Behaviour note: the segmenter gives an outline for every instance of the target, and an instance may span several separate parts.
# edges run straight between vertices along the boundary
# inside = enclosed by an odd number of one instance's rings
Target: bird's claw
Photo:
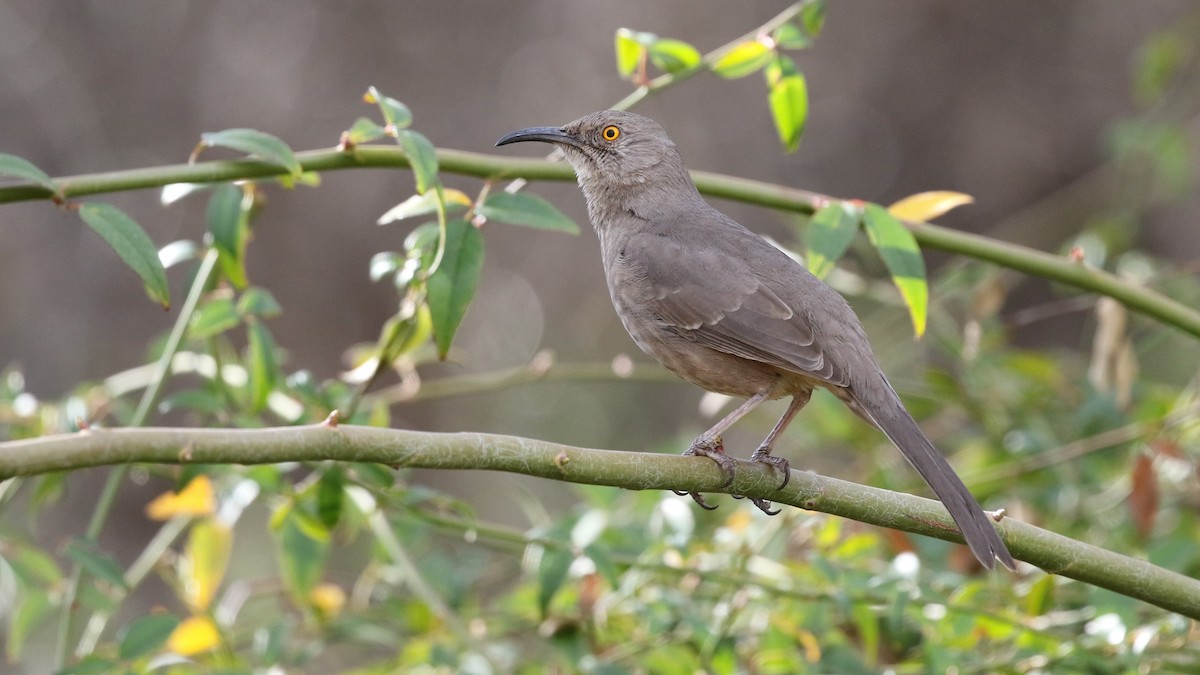
[[[725,477],[724,482],[718,487],[722,489],[728,487],[734,481],[734,474],[737,463],[735,459],[725,454],[722,439],[718,438],[706,441],[699,438],[682,456],[700,456],[708,458],[715,462],[721,470]]]
[[[764,446],[756,449],[748,461],[764,463],[769,465],[783,473],[783,480],[777,489],[781,490],[786,487],[790,480],[790,463],[786,458],[770,455],[770,448]],[[759,508],[761,508],[766,512],[767,510],[760,505]]]
[[[717,505],[711,505],[706,502],[701,494],[697,492],[679,491],[672,490],[672,492],[679,496],[683,496],[685,495],[689,496],[703,509],[711,511],[716,509]]]
[[[720,485],[721,489],[728,487],[733,481],[737,461],[725,454],[722,438],[718,437],[713,439],[698,439],[684,452],[682,456],[699,456],[708,458],[715,462],[721,470],[725,477],[724,482]],[[678,496],[688,495],[702,508],[706,510],[715,510],[717,506],[708,504],[700,493],[687,491],[673,491]]]
[[[772,516],[777,515],[782,510],[778,509],[771,510],[771,502],[764,499],[758,498],[750,498],[749,501],[767,515]]]

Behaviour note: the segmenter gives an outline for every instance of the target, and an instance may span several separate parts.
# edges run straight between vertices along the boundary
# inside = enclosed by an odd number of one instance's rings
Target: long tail
[[[850,393],[851,408],[882,431],[898,448],[940,499],[961,531],[968,546],[985,568],[992,569],[997,559],[1010,570],[1016,570],[1015,561],[996,531],[990,519],[941,453],[936,449],[904,407],[895,391],[888,385],[881,401],[868,401]]]

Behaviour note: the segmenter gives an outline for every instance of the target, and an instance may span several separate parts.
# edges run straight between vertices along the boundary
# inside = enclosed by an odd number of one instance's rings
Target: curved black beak
[[[580,146],[578,139],[562,130],[560,127],[533,127],[517,130],[509,133],[500,138],[495,144],[496,147],[513,143],[527,141],[536,141],[570,145],[576,147]]]

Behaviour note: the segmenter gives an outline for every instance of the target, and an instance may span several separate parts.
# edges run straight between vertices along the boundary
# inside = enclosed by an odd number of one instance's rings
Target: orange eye
[[[619,128],[614,125],[609,125],[604,128],[601,133],[603,139],[610,142],[618,139],[621,133]]]

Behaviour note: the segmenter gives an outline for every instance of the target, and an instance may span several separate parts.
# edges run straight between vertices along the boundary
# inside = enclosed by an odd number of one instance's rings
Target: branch
[[[703,459],[649,453],[585,449],[518,437],[473,433],[444,434],[368,427],[316,425],[262,429],[187,429],[159,428],[93,429],[79,433],[0,443],[0,479],[96,466],[132,463],[176,464],[199,463],[251,464],[329,460],[383,463],[398,468],[496,470],[570,482],[635,489],[671,489],[708,492],[724,492],[762,498],[880,526],[962,543],[961,537],[940,502],[797,471],[786,489],[777,492],[778,478],[769,467],[742,462],[731,485],[721,490],[722,474],[714,464]],[[1200,582],[1140,560],[1124,556],[1011,519],[1003,519],[999,529],[1014,556],[1049,572],[1092,584],[1200,620]]]
[[[1136,285],[1112,274],[1043,251],[926,223],[907,223],[922,246],[982,260],[1114,298],[1130,308],[1200,339],[1200,312],[1151,289]],[[165,166],[74,176],[54,179],[64,198],[159,187],[175,183],[211,183],[277,176],[288,172],[279,165],[248,159]],[[697,170],[691,173],[700,191],[708,195],[782,210],[810,214],[817,205],[829,202],[831,197],[790,187]],[[508,158],[463,151],[440,149],[437,153],[441,172],[498,180],[521,177],[531,180],[574,181],[571,167],[545,160]],[[299,152],[295,155],[306,172],[371,167],[408,168],[409,162],[398,147],[364,145],[345,152],[334,149]],[[54,195],[43,187],[27,183],[0,187],[0,203],[51,199]]]

